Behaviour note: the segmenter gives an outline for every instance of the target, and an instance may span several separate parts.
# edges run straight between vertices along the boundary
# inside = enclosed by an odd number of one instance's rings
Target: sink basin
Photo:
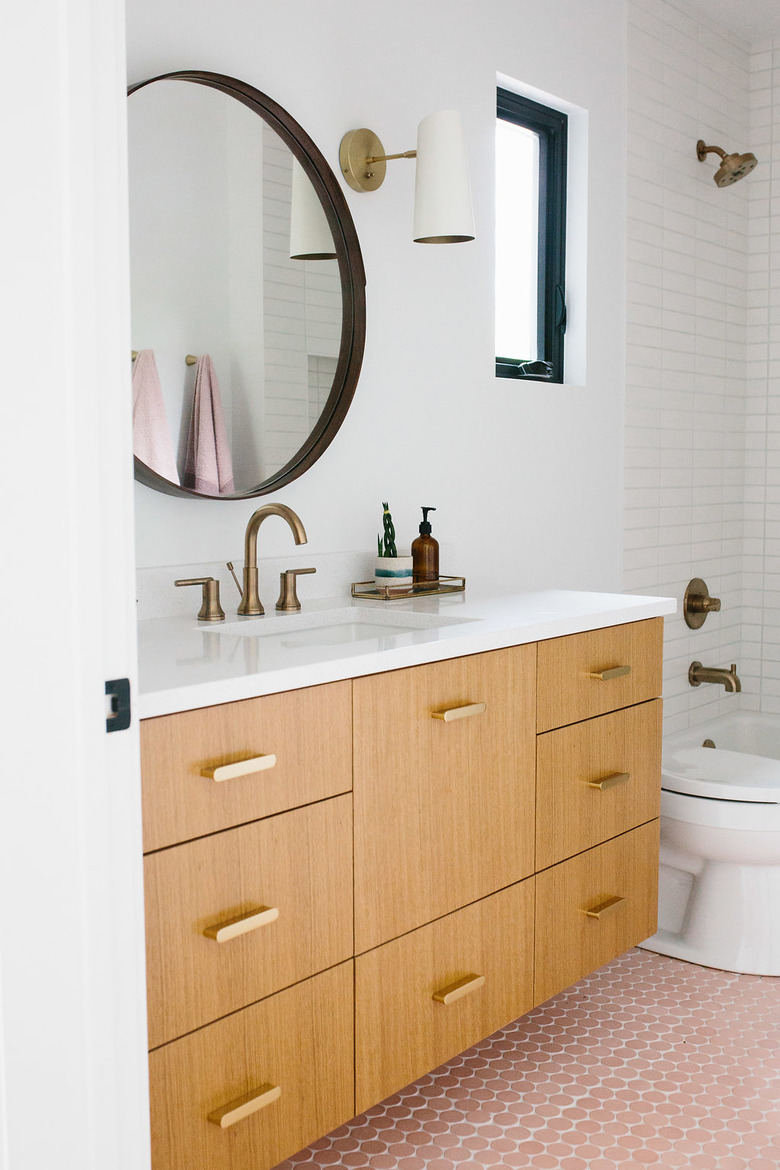
[[[358,609],[350,606],[336,609],[275,616],[249,617],[215,626],[216,633],[272,642],[285,649],[347,645],[353,643],[384,641],[407,636],[407,641],[430,640],[431,632],[448,627],[473,623],[469,620],[424,613]]]

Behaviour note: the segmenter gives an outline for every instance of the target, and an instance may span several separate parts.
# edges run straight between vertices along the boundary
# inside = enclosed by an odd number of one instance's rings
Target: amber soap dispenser
[[[428,513],[437,509],[433,507],[422,507],[423,520],[419,526],[419,535],[412,544],[411,549],[413,561],[413,583],[435,582],[439,577],[439,543],[431,534],[432,530],[431,524],[428,520]]]

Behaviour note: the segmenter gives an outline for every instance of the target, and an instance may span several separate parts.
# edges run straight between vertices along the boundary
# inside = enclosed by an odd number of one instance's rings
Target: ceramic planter
[[[412,555],[407,556],[385,557],[375,557],[375,584],[380,588],[388,586],[397,587],[411,586],[413,582],[413,560]]]

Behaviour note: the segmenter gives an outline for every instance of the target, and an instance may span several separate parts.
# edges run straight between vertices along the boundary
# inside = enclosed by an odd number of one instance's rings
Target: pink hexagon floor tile
[[[635,948],[500,1031],[281,1164],[278,1170],[321,1170],[339,1166],[370,1170],[638,1170],[644,1167],[681,1170],[777,1170],[780,1165],[780,1065],[776,1038],[780,1029],[780,979],[746,976],[707,969]]]

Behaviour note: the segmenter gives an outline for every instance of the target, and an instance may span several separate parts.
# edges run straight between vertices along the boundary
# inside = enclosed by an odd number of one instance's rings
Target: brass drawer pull
[[[485,984],[485,976],[470,974],[434,993],[432,997],[434,1001],[448,1006],[481,987]]]
[[[254,1113],[278,1100],[281,1094],[281,1087],[266,1084],[238,1098],[226,1105],[208,1114],[208,1120],[223,1129],[233,1125]]]
[[[601,791],[607,790],[628,782],[630,779],[630,773],[614,773],[597,780],[587,782],[588,787]]]
[[[272,768],[276,765],[277,759],[276,754],[269,754],[255,757],[229,764],[201,769],[201,776],[220,782],[252,774]]]
[[[624,896],[613,896],[591,908],[583,908],[583,912],[590,918],[601,920],[618,909],[626,900]]]
[[[263,907],[258,911],[253,911],[207,928],[202,932],[205,936],[219,943],[223,943],[243,934],[248,933],[274,921],[279,917],[279,910],[275,907]]]
[[[615,678],[627,676],[631,673],[631,665],[622,665],[600,671],[588,673],[588,677],[602,681],[608,681]]]
[[[449,722],[464,718],[476,716],[483,714],[486,710],[486,703],[474,703],[438,712],[432,712],[432,718]]]

